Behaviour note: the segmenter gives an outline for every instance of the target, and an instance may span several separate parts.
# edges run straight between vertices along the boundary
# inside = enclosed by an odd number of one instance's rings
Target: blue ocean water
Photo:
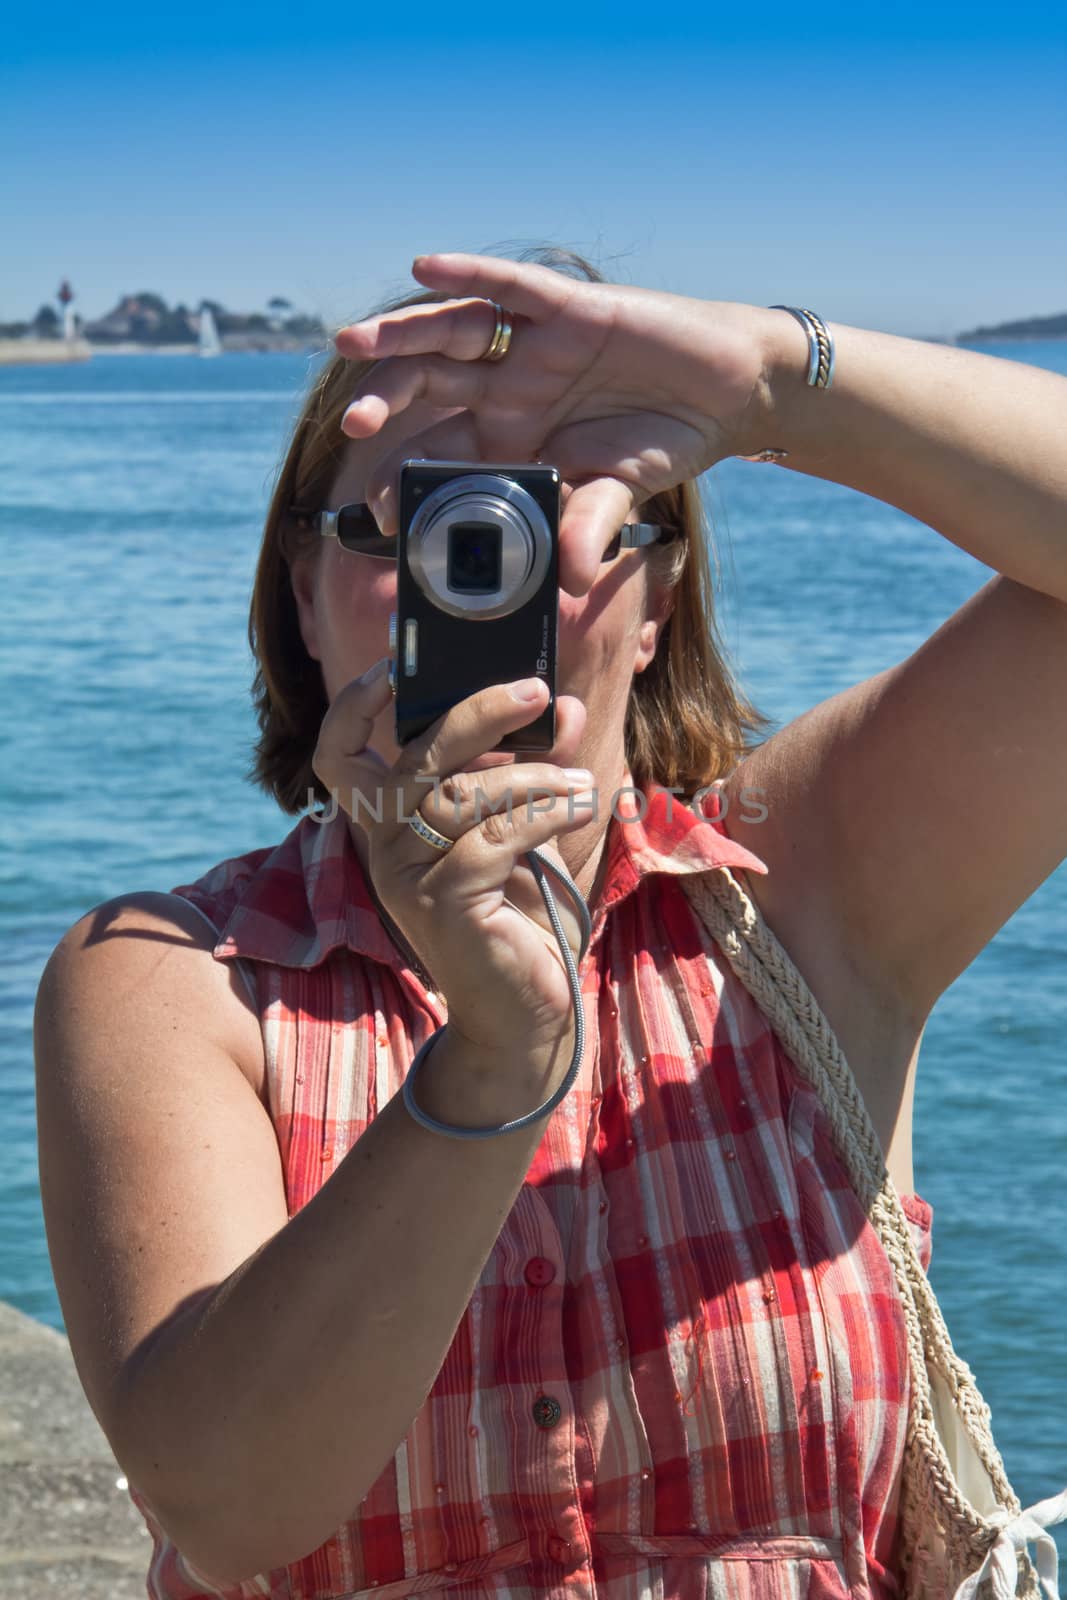
[[[0,1297],[56,1328],[64,1328],[50,1269],[38,1192],[31,1012],[39,976],[54,944],[83,911],[123,890],[160,889],[197,877],[218,860],[281,839],[293,823],[244,779],[253,735],[246,615],[265,505],[302,392],[320,357],[248,354],[206,362],[182,357],[102,356],[81,367],[0,370],[0,506],[7,624],[0,646],[5,713],[0,740],[0,929],[2,933],[0,1079]],[[1010,1477],[1025,1506],[1067,1483],[1067,1204],[1067,867],[1061,867],[1018,912],[934,1009],[922,1048],[915,1103],[915,1183],[935,1212],[931,1276],[958,1351],[978,1375]],[[768,466],[726,461],[705,479],[721,563],[720,615],[747,691],[778,724],[909,654],[991,576],[990,570],[899,511],[844,488]],[[1067,343],[985,344],[986,352],[1067,373]],[[981,796],[993,830],[1008,796]],[[1067,1524],[1056,1537],[1067,1559]]]

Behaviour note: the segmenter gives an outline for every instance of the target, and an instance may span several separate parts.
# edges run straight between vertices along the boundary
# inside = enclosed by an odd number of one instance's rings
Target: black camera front
[[[546,680],[549,702],[538,718],[502,740],[497,749],[543,751],[555,744],[555,681],[558,616],[558,540],[561,478],[556,467],[540,465],[490,465],[412,460],[400,467],[397,561],[397,610],[391,621],[391,680],[394,687],[397,743],[403,745],[421,733],[457,703],[488,686],[534,676]]]

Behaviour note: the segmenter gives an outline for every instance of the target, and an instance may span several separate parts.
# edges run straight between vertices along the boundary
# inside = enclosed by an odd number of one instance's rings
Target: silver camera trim
[[[544,510],[522,484],[494,472],[466,473],[440,485],[427,496],[411,519],[407,536],[407,562],[418,587],[434,607],[452,616],[474,620],[492,619],[513,614],[542,587],[550,565],[553,534]],[[447,508],[466,493],[468,500],[460,520],[475,520],[482,507],[484,519],[505,524],[502,545],[502,579],[507,579],[509,565],[514,566],[521,552],[525,554],[525,575],[510,590],[506,581],[491,595],[468,594],[465,603],[456,602],[447,587],[447,533],[452,519],[447,516]],[[507,527],[519,534],[518,546],[506,539]],[[494,598],[506,592],[506,599]]]

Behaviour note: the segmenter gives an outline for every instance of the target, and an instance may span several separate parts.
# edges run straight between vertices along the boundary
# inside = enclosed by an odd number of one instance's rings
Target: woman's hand
[[[576,774],[555,763],[572,760],[584,727],[584,706],[572,696],[557,699],[557,740],[550,761],[516,763],[513,756],[494,749],[504,735],[531,722],[543,709],[547,688],[533,679],[534,699],[517,699],[508,685],[495,685],[461,702],[405,748],[391,769],[366,745],[375,719],[389,702],[390,691],[382,663],[336,695],[323,720],[312,768],[367,835],[370,878],[383,904],[447,1000],[449,1032],[471,1045],[481,1059],[524,1060],[558,1058],[561,1079],[570,1063],[569,1049],[559,1050],[572,1036],[571,998],[566,973],[536,880],[521,857],[537,846],[562,866],[553,839],[590,822],[592,811],[577,798],[592,782],[589,774]],[[581,931],[568,893],[551,877],[549,883],[576,960]],[[445,853],[421,839],[405,820],[417,811],[434,830],[457,842]]]
[[[698,300],[652,290],[578,280],[539,265],[464,253],[417,257],[412,274],[426,286],[448,292],[457,298],[371,317],[338,332],[335,345],[345,357],[379,362],[357,387],[341,428],[352,438],[369,437],[418,398],[440,407],[464,407],[472,416],[480,458],[498,464],[543,458],[576,486],[565,507],[561,530],[583,550],[582,568],[591,585],[601,554],[620,526],[652,495],[703,473],[719,459],[765,446],[761,422],[769,397],[768,369],[781,314],[742,304]],[[483,361],[496,321],[490,298],[505,306],[513,323],[512,347],[500,362]],[[375,475],[367,490],[382,497],[386,524],[390,519],[384,482]]]

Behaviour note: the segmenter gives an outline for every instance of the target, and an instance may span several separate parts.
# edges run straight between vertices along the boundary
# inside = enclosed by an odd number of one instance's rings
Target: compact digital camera
[[[488,686],[534,676],[542,677],[549,687],[549,701],[539,718],[503,738],[496,749],[545,751],[555,743],[556,660],[558,616],[558,544],[561,477],[556,467],[539,465],[490,465],[409,459],[399,470],[397,610],[390,619],[390,681],[395,693],[396,742],[403,746],[460,701]]]

